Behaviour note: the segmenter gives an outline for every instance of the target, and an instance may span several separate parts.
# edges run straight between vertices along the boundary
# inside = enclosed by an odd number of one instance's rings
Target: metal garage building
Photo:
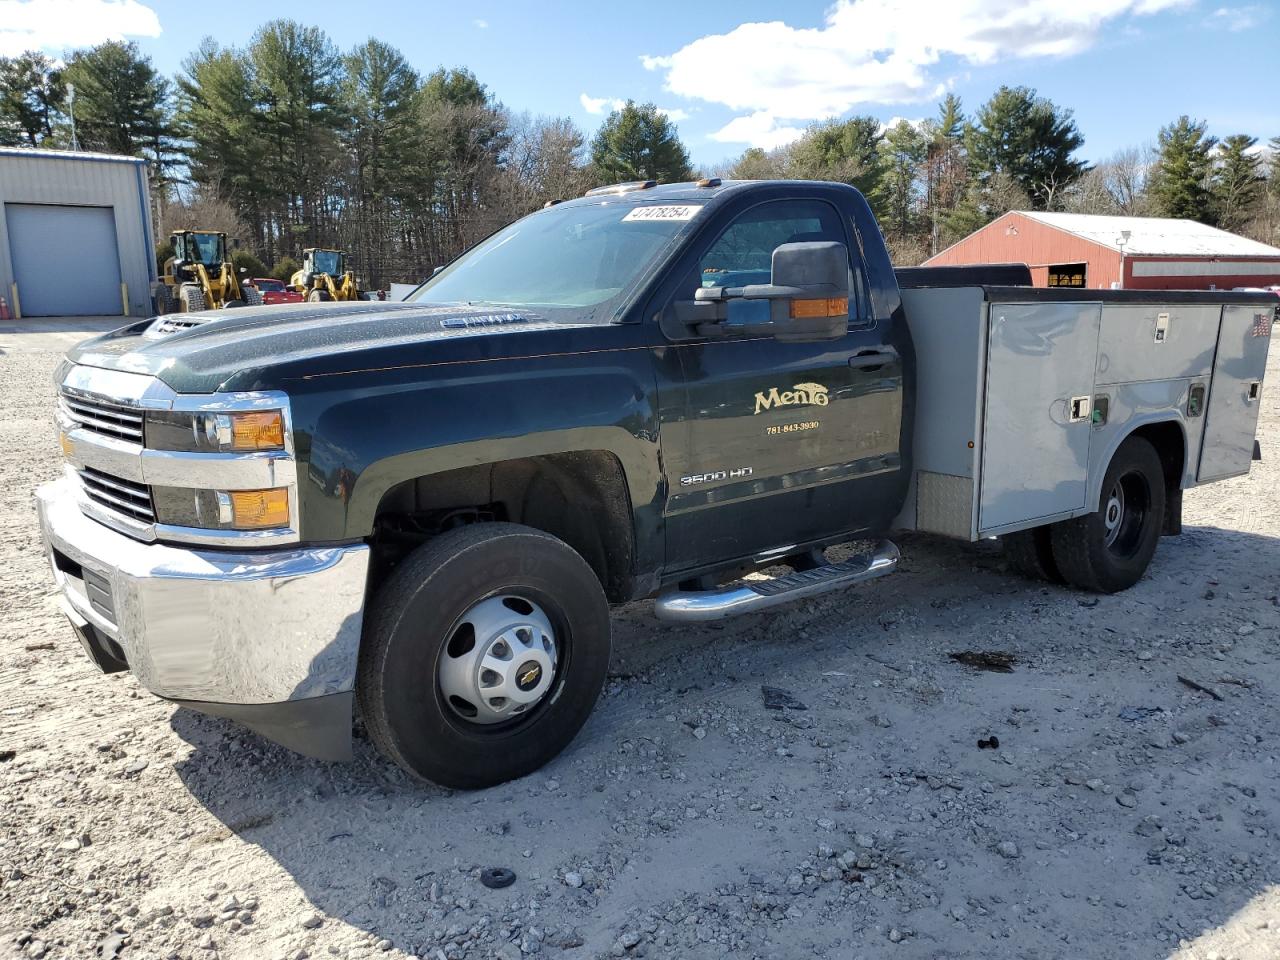
[[[149,316],[150,290],[156,274],[145,160],[129,157],[90,153],[0,148],[0,291],[17,317],[45,317],[79,315]]]
[[[925,262],[930,265],[1020,262],[1030,265],[1034,285],[1105,289],[1119,286],[1128,289],[1224,289],[1280,285],[1280,249],[1190,220],[1018,211],[1005,214]]]

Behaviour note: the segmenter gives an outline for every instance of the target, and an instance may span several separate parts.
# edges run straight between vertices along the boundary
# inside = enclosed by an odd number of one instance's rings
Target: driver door
[[[890,475],[895,482],[900,465],[901,363],[868,370],[850,364],[855,354],[883,350],[873,318],[867,316],[860,264],[851,260],[849,333],[837,341],[789,342],[769,338],[685,340],[671,347],[661,364],[673,379],[670,404],[663,403],[663,452],[669,487],[666,515],[669,570],[684,570],[771,552],[784,554],[795,545],[890,519],[879,515],[893,509],[876,478]],[[856,251],[837,208],[822,199],[786,199],[765,202],[740,213],[706,246],[673,299],[691,299],[697,285],[730,287],[770,282],[772,251],[782,243],[835,240]]]

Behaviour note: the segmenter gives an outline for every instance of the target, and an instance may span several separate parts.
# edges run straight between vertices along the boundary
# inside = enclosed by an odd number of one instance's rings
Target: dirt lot
[[[51,372],[68,334],[40,338],[0,335],[0,843],[0,957],[244,958],[609,956],[811,958],[1276,958],[1280,947],[1280,809],[1275,692],[1280,689],[1280,387],[1264,394],[1263,462],[1248,476],[1187,495],[1185,535],[1163,541],[1149,578],[1128,593],[1097,599],[1009,575],[997,547],[907,538],[902,572],[882,583],[715,627],[661,628],[645,603],[616,611],[613,676],[589,726],[562,758],[530,778],[480,793],[455,793],[414,786],[360,741],[355,764],[331,765],[294,756],[229,723],[180,711],[142,691],[129,675],[98,676],[59,615],[37,535],[32,489],[60,469],[51,430]],[[1006,651],[1018,659],[1010,674],[971,669],[947,657],[963,650]],[[760,685],[782,686],[808,709],[766,710]],[[477,877],[485,866],[509,866],[519,877],[509,889],[487,890]],[[1280,350],[1274,350],[1270,380],[1280,384]]]

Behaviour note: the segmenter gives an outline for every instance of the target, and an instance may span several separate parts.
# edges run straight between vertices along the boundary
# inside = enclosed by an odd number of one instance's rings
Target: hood
[[[267,380],[359,369],[395,357],[420,361],[426,349],[434,362],[517,355],[522,348],[503,335],[564,330],[575,325],[549,322],[535,313],[501,307],[359,301],[346,303],[277,305],[164,316],[140,322],[78,344],[67,355],[78,364],[155,375],[179,392],[211,392],[221,389],[265,389]]]

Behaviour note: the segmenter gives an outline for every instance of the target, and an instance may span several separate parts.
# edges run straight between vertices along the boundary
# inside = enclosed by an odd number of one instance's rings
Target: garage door
[[[10,250],[22,313],[26,316],[122,315],[121,276],[113,210],[109,207],[5,204]]]

